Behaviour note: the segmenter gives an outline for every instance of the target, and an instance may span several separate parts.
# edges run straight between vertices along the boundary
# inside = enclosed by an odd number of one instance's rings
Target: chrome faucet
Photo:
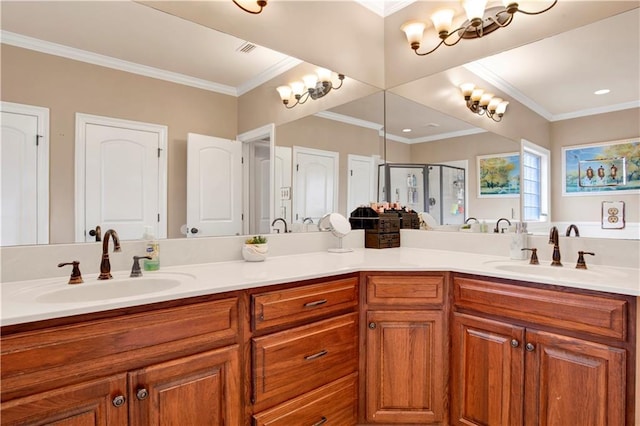
[[[279,218],[274,219],[272,223],[271,224],[272,228],[276,223],[276,222],[281,221],[284,225],[284,233],[288,233],[288,227],[287,223],[285,219],[281,217],[277,217]],[[278,231],[279,233],[279,230]]]
[[[549,244],[553,244],[554,246],[551,266],[562,266],[561,260],[561,256],[559,248],[559,238],[558,231],[556,226],[552,226],[550,230],[549,239]]]
[[[567,229],[566,232],[565,236],[569,237],[571,235],[571,231],[574,230],[575,232],[575,236],[578,237],[580,236],[578,227],[574,224],[570,224]]]
[[[98,277],[99,280],[105,280],[113,278],[110,272],[111,268],[109,258],[108,249],[108,245],[110,237],[112,237],[114,242],[114,252],[120,252],[121,250],[119,239],[118,235],[115,230],[110,229],[105,232],[103,239],[103,250],[101,263],[100,268],[100,274]]]
[[[494,229],[494,233],[499,233],[500,231],[500,230],[499,226],[501,221],[505,221],[507,222],[509,226],[511,226],[511,222],[508,219],[504,218],[500,218],[496,223],[496,225]]]

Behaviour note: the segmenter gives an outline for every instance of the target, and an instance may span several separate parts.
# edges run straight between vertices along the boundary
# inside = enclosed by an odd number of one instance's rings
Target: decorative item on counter
[[[511,259],[518,260],[523,260],[527,258],[527,253],[523,249],[527,247],[527,228],[526,223],[520,222],[515,223],[515,232],[511,236],[510,251],[510,255]]]
[[[144,261],[144,271],[156,271],[160,269],[159,244],[155,237],[152,226],[147,226],[143,237],[146,241],[146,256],[149,256]]]
[[[263,236],[254,236],[254,237],[246,239],[242,249],[242,255],[245,261],[254,262],[264,261],[267,258],[268,250],[267,238]]]
[[[401,219],[397,212],[381,210],[376,211],[368,207],[357,207],[351,214],[349,219],[352,229],[365,229],[365,248],[391,248],[400,246],[400,223]],[[389,203],[378,203],[379,208],[385,205],[389,208]]]
[[[328,213],[322,217],[318,223],[318,227],[320,231],[330,231],[333,235],[339,239],[339,248],[329,248],[328,251],[332,253],[346,253],[354,251],[350,248],[343,248],[343,237],[347,235],[352,229],[350,222],[345,217],[338,213]]]

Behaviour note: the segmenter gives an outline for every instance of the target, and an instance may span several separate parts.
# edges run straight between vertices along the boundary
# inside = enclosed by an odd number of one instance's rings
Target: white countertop
[[[318,252],[306,254],[269,257],[265,262],[253,262],[235,261],[168,267],[156,272],[144,272],[144,278],[137,282],[130,281],[126,271],[113,273],[114,279],[107,282],[97,280],[97,275],[84,275],[84,284],[69,286],[66,278],[58,278],[10,282],[1,284],[1,326],[62,317],[211,294],[362,271],[450,271],[548,284],[613,293],[640,296],[640,270],[636,268],[610,267],[594,265],[587,270],[576,270],[573,263],[560,267],[550,267],[543,262],[539,265],[528,265],[528,261],[511,260],[506,257],[426,249],[400,247],[393,249],[357,249],[349,253]],[[178,286],[137,295],[126,294],[121,297],[108,297],[101,300],[52,302],[47,296],[54,292],[65,294],[78,290],[78,294],[89,294],[95,290],[105,294],[105,286],[116,286],[120,281],[123,290],[138,283],[140,287],[154,285],[152,278],[162,279],[187,278]]]

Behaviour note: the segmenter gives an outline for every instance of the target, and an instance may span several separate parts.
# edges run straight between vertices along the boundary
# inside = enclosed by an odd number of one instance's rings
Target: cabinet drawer
[[[291,324],[297,321],[312,319],[357,306],[358,300],[357,292],[358,284],[358,277],[350,277],[302,287],[257,294],[252,296],[252,314],[254,330],[260,330],[275,326]]]
[[[138,366],[151,361],[166,359],[174,354],[182,354],[237,342],[238,328],[238,301],[236,297],[221,300],[155,310],[147,312],[85,322],[7,336],[2,338],[1,366],[2,370],[2,400],[17,396],[23,391],[30,393],[50,389]]]
[[[441,275],[420,276],[376,275],[367,276],[367,303],[374,305],[412,306],[421,305],[441,305],[444,300],[444,285],[445,277]]]
[[[273,405],[284,401],[344,376],[357,370],[358,366],[357,337],[357,314],[353,313],[261,337],[252,339],[253,365],[254,400],[257,404],[267,401]]]
[[[254,416],[254,426],[305,426],[326,424],[331,425],[353,425],[357,423],[357,374],[352,374],[313,391],[279,405]]]
[[[626,301],[602,296],[570,293],[551,290],[491,282],[491,281],[454,277],[454,303],[456,307],[468,309],[550,326],[623,340],[627,339],[627,327],[628,305]]]

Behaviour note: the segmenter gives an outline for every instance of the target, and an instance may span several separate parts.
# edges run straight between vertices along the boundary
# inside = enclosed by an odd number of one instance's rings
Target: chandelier
[[[495,96],[491,93],[486,92],[480,88],[476,88],[473,83],[463,83],[460,87],[469,110],[479,115],[484,115],[496,122],[500,122],[505,112],[509,102]]]
[[[433,49],[422,53],[418,52],[426,26],[425,22],[415,21],[409,21],[402,25],[401,29],[405,34],[411,47],[417,55],[424,56],[433,52],[442,45],[453,46],[463,39],[469,39],[480,38],[498,29],[508,26],[513,20],[515,13],[518,12],[529,15],[539,15],[549,10],[556,5],[557,0],[553,0],[552,4],[544,9],[536,12],[531,12],[520,9],[518,3],[513,0],[502,0],[503,5],[486,9],[487,0],[461,0],[468,19],[458,28],[451,30],[455,11],[451,9],[439,10],[430,17],[441,41]]]
[[[323,97],[328,94],[331,90],[337,90],[341,88],[345,77],[343,74],[336,74],[339,81],[339,85],[334,85],[332,81],[333,73],[329,69],[320,68],[316,70],[316,74],[310,74],[303,77],[302,81],[297,81],[287,85],[276,87],[282,101],[286,108],[290,109],[299,104],[303,104],[310,98],[315,100]],[[290,105],[292,95],[295,102]]]
[[[232,0],[234,4],[235,4],[240,8],[246,12],[253,14],[260,14],[265,6],[267,5],[267,0]]]

